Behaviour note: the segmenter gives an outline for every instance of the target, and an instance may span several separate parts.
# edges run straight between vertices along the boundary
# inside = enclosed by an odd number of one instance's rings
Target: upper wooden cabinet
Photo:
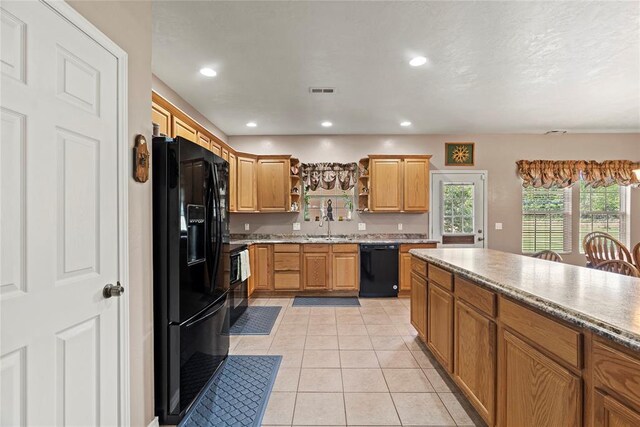
[[[239,153],[237,157],[237,177],[236,210],[239,212],[255,212],[257,209],[256,172],[257,166],[257,159],[251,156]]]
[[[198,144],[197,130],[188,123],[173,115],[172,119],[173,133],[173,137],[182,137]]]
[[[372,212],[427,212],[429,208],[429,163],[430,155],[416,155],[394,156],[372,155],[368,158],[359,160],[361,167],[367,169],[368,175],[361,175],[358,184],[360,210],[368,210]]]
[[[407,212],[425,212],[429,210],[429,158],[404,158],[403,183],[404,190],[403,197],[403,210]]]
[[[212,140],[210,146],[210,151],[217,155],[221,157],[222,156],[221,145],[215,141]]]
[[[258,210],[261,212],[286,212],[288,209],[289,191],[290,193],[289,168],[289,157],[269,158],[258,158],[257,171],[258,182],[257,189]]]
[[[381,212],[385,211],[390,212],[396,212],[402,210],[402,159],[391,159],[373,158],[370,163],[371,172],[370,205],[370,210]]]
[[[152,101],[152,123],[158,124],[159,128],[159,133],[168,137],[173,135],[171,129],[172,120],[171,119],[171,113],[166,109],[160,105]]]
[[[209,151],[211,148],[211,139],[205,134],[199,131],[197,133],[197,143],[203,147],[208,149]]]
[[[229,197],[229,211],[234,213],[237,209],[237,158],[234,153],[230,152],[229,155]]]

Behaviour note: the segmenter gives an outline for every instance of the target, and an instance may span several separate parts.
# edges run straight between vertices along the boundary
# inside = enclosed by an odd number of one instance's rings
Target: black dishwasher
[[[397,297],[398,293],[398,269],[399,257],[397,244],[360,244],[360,297]]]

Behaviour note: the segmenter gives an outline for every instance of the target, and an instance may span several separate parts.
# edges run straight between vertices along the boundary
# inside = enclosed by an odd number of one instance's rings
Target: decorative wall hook
[[[134,179],[139,182],[143,183],[148,181],[149,175],[150,152],[149,152],[147,143],[146,138],[140,134],[135,137],[135,145],[134,152],[135,158],[134,165],[135,163]]]

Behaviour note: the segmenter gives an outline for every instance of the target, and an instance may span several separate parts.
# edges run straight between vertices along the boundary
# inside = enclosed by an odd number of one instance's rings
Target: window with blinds
[[[522,253],[533,253],[543,250],[551,250],[563,253],[571,252],[571,189],[549,188],[523,188],[522,197]]]
[[[615,185],[604,187],[593,188],[581,182],[580,187],[580,239],[581,243],[586,234],[595,231],[600,231],[608,233],[626,245],[629,239],[628,230],[627,200],[628,188]],[[580,253],[585,252],[581,246]]]

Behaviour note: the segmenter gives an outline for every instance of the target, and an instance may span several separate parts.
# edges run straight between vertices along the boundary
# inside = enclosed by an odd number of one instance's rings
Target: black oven
[[[248,253],[246,245],[232,245],[230,249],[230,286],[229,290],[230,308],[230,324],[233,325],[238,318],[244,313],[248,305],[248,283],[246,279],[242,281],[243,258],[248,262]],[[244,252],[246,258],[242,257]]]

